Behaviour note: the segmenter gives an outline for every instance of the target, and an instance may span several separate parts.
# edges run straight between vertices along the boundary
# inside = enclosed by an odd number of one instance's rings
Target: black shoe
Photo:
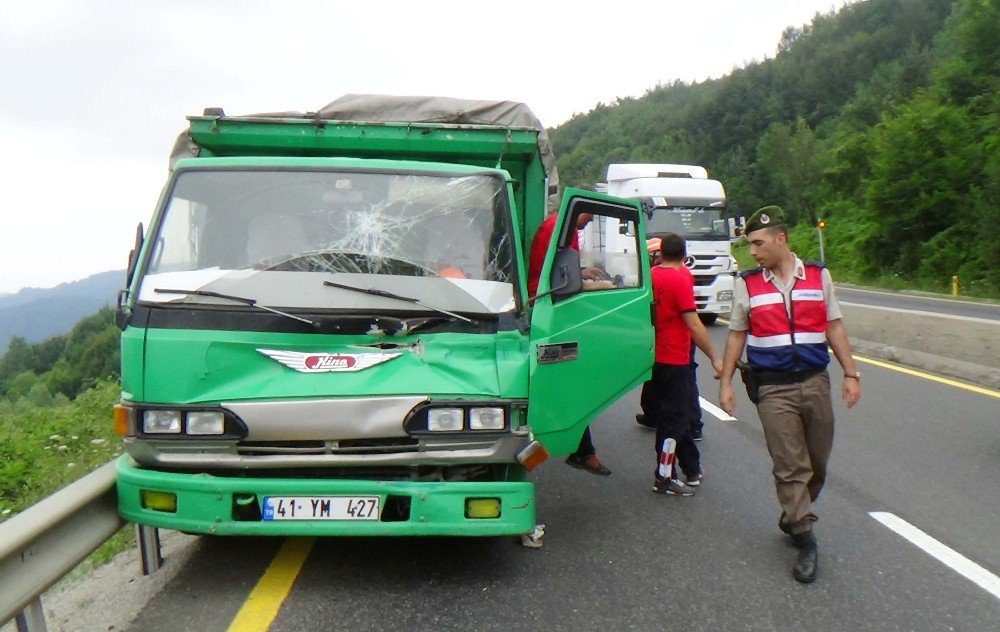
[[[640,413],[635,415],[636,422],[640,425],[647,428],[655,429],[655,426],[647,421],[644,414]]]
[[[799,549],[797,560],[792,570],[793,578],[797,581],[803,583],[811,583],[815,581],[818,568],[818,545],[815,537],[811,531],[792,535],[793,544]]]
[[[565,461],[570,466],[578,469],[582,469],[599,476],[608,476],[612,474],[611,470],[603,465],[595,454],[584,457],[580,457],[575,454],[571,454]]]
[[[696,429],[692,429],[691,433],[694,441],[699,442],[703,440],[703,429],[699,427]]]

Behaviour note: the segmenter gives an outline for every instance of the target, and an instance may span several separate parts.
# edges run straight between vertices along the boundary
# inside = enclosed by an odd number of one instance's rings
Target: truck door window
[[[634,221],[608,215],[594,214],[592,220],[581,228],[578,220],[578,241],[580,248],[584,282],[583,287],[584,291],[595,291],[641,286],[641,277],[640,254],[645,252],[645,246],[638,243],[637,232]]]

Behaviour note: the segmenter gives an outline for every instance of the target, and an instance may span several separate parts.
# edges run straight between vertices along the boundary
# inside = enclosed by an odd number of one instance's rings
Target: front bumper
[[[713,282],[709,285],[695,286],[694,293],[697,312],[721,315],[728,315],[732,309],[732,301],[734,282],[734,276],[728,273],[724,273],[716,276]]]
[[[535,508],[534,487],[531,482],[420,482],[340,479],[220,477],[202,473],[194,474],[163,472],[141,468],[125,454],[117,462],[117,483],[120,515],[137,524],[214,535],[375,536],[493,536],[527,534],[535,528]],[[342,520],[292,521],[266,521],[238,516],[236,496],[255,495],[258,511],[265,495],[378,495],[383,507],[401,503],[409,507],[405,515],[393,514],[390,520],[366,521]],[[465,518],[466,498],[495,498],[500,499],[501,515],[496,518]],[[140,490],[176,493],[176,512],[167,512],[142,507]]]

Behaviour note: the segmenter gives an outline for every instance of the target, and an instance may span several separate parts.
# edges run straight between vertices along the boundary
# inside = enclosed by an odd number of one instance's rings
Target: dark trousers
[[[698,365],[695,359],[696,346],[692,343],[690,354],[691,374],[691,423],[692,431],[697,432],[703,430],[702,412],[700,404],[700,395],[697,383],[697,375],[696,370]]]
[[[653,422],[656,428],[655,448],[657,461],[667,438],[676,440],[676,462],[680,470],[688,476],[693,476],[700,472],[700,453],[691,433],[692,423],[691,394],[694,368],[690,365],[670,365],[657,363],[653,366],[651,379],[644,385],[640,402],[647,419]]]
[[[593,443],[589,426],[584,431],[577,449],[574,455],[582,459],[592,455],[596,454],[596,449]]]

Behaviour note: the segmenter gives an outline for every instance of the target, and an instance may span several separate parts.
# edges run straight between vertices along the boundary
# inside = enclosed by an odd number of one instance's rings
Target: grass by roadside
[[[111,417],[112,406],[119,400],[120,389],[116,382],[102,382],[65,405],[35,408],[24,412],[0,415],[0,524],[8,519],[122,453],[121,441],[113,432]],[[135,540],[133,525],[126,525],[75,569],[70,576],[79,576],[109,561],[118,553],[133,545]]]
[[[0,415],[0,523],[115,457],[122,452],[120,439],[114,434],[111,419],[112,407],[119,397],[119,386],[112,382],[102,382],[67,404],[48,407],[38,407],[22,412]]]

